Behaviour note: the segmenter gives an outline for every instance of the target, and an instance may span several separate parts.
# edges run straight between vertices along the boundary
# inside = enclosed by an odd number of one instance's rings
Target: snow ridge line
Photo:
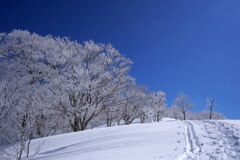
[[[188,121],[186,121],[184,122],[185,126],[185,133],[186,147],[185,151],[182,155],[178,157],[178,160],[201,160],[200,156],[201,150],[201,146],[200,144],[192,123]]]

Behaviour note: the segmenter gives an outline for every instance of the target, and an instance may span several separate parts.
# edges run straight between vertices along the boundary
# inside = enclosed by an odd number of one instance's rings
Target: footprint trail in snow
[[[240,125],[236,125],[222,121],[208,120],[203,121],[184,121],[185,127],[185,138],[186,144],[185,151],[182,155],[178,157],[178,160],[240,160]]]

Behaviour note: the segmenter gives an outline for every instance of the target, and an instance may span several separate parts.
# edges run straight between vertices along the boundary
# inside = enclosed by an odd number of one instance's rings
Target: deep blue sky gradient
[[[71,0],[66,1],[56,0],[18,0],[14,1],[10,0],[0,0],[0,32],[9,32],[14,29],[25,29],[43,35],[51,34],[55,36],[66,36],[74,40],[81,42],[88,40],[105,43],[109,42],[123,54],[134,61],[131,71],[131,75],[137,79],[138,84],[142,84],[148,86],[150,90],[155,91],[161,90],[167,92],[167,103],[169,107],[179,91],[187,94],[195,105],[194,111],[199,111],[206,108],[205,105],[207,97],[215,97],[218,105],[216,110],[225,114],[228,118],[235,119],[240,119],[240,37],[240,0],[200,0],[196,1],[190,0],[111,0],[87,0],[83,1]]]

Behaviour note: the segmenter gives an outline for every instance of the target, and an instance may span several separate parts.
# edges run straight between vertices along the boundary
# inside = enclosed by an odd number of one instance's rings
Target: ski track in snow
[[[196,135],[196,131],[194,129],[193,124],[189,121],[185,121],[185,137],[186,145],[185,152],[177,158],[179,159],[177,160],[201,160],[200,157],[200,155],[202,144],[199,143],[199,140],[197,136]]]

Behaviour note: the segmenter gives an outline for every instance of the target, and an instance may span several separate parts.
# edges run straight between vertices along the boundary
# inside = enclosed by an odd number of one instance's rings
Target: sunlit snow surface
[[[236,120],[216,121],[179,121],[165,118],[160,123],[151,123],[126,125],[107,128],[107,127],[93,129],[80,132],[59,135],[33,140],[32,145],[32,149],[37,144],[42,143],[40,152],[36,156],[30,159],[37,160],[37,159],[50,160],[128,160],[154,160],[158,159],[167,160],[240,160],[240,121]]]
[[[95,129],[74,133],[59,135],[41,139],[37,141],[41,140],[45,141],[43,145],[39,154],[32,159],[57,160],[80,160],[78,159],[85,160],[151,160],[160,159],[169,160],[176,159],[178,155],[184,152],[185,143],[184,130],[184,125],[182,122],[165,119],[164,122],[157,123],[135,124],[130,125],[126,126],[117,126],[109,128],[101,128]]]

